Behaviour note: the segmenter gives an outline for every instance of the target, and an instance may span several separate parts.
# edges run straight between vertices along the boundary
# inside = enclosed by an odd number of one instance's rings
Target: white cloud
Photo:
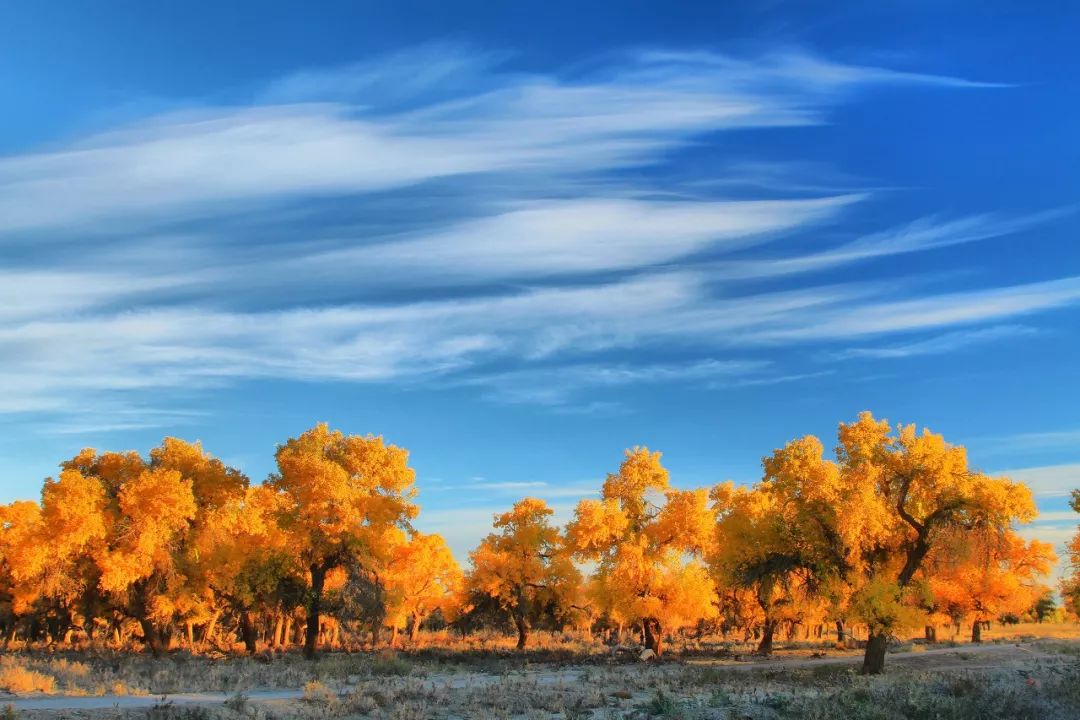
[[[468,484],[464,487],[477,489],[496,490],[516,490],[528,488],[534,488],[547,487],[548,483],[541,481],[508,481],[504,482],[476,482]]]
[[[900,359],[914,356],[944,354],[974,345],[1036,334],[1036,330],[1025,326],[1003,325],[974,330],[948,333],[922,340],[900,344],[876,347],[852,348],[834,353],[831,356],[843,359]]]
[[[809,338],[847,338],[912,329],[913,323],[923,328],[944,327],[1063,306],[1080,299],[1080,281],[1073,280],[934,297],[900,303],[875,301],[868,288],[823,288],[731,298],[712,298],[704,275],[684,272],[644,275],[621,281],[581,287],[540,288],[484,297],[383,305],[375,304],[243,313],[181,308],[153,309],[65,319],[37,320],[0,327],[0,358],[6,370],[0,381],[0,409],[10,412],[80,405],[80,393],[204,387],[241,378],[277,378],[364,381],[399,380],[483,368],[482,379],[465,381],[536,402],[560,403],[573,389],[617,386],[637,382],[702,381],[727,375],[740,376],[762,368],[761,361],[717,358],[671,365],[567,364],[567,358],[618,349],[662,346],[675,340],[730,351],[749,345],[774,344],[796,345]],[[498,360],[513,363],[513,371],[493,371],[488,364]],[[550,368],[529,366],[543,360]]]
[[[870,303],[823,314],[817,319],[804,324],[781,326],[757,334],[760,340],[781,341],[847,338],[972,324],[1022,316],[1042,311],[1074,305],[1080,298],[1080,277],[1070,277],[1057,280],[1005,287],[959,292],[891,302]]]
[[[709,53],[687,54],[644,53],[624,59],[627,64],[578,78],[494,73],[480,81],[476,69],[485,65],[458,54],[434,66],[402,55],[328,73],[310,72],[288,78],[267,92],[279,103],[304,98],[302,103],[220,107],[168,115],[90,138],[72,146],[0,159],[0,232],[135,221],[222,212],[237,202],[387,190],[439,178],[485,173],[589,173],[639,164],[704,132],[819,122],[821,109],[837,102],[836,91],[860,85],[906,83],[964,85],[956,80],[836,64],[800,54],[741,61]],[[458,85],[459,95],[388,113],[402,92],[415,95],[447,85],[446,78],[459,76],[466,67],[473,82]],[[404,91],[401,77],[412,78]]]
[[[999,473],[1027,484],[1036,496],[1051,497],[1066,497],[1073,489],[1080,488],[1080,464],[1064,464],[1058,465],[1045,466],[1006,470]]]
[[[966,80],[843,65],[794,53],[739,59],[708,53],[634,53],[579,73],[542,75],[505,72],[493,56],[457,48],[432,47],[347,67],[299,72],[261,89],[254,105],[226,105],[156,117],[72,144],[0,159],[0,242],[20,246],[19,264],[0,273],[0,412],[76,413],[112,405],[259,377],[364,382],[441,380],[506,400],[540,402],[563,412],[614,412],[618,402],[578,396],[637,383],[764,384],[816,377],[830,371],[791,370],[741,356],[745,349],[953,327],[1061,307],[1080,299],[1080,279],[896,301],[868,283],[774,289],[750,293],[725,281],[801,273],[861,260],[970,242],[1024,229],[1045,217],[929,219],[827,250],[805,251],[777,260],[703,263],[700,258],[774,242],[838,217],[864,195],[788,189],[734,197],[686,192],[676,183],[664,183],[665,194],[621,171],[718,131],[824,122],[828,109],[862,86],[906,84],[977,87]],[[685,359],[665,363],[611,358],[624,350],[650,350]],[[113,417],[99,423],[121,429],[154,419]],[[79,433],[95,424],[82,416],[65,418],[66,428]],[[146,226],[160,223],[182,227],[143,234]],[[193,231],[183,223],[209,217],[208,225]],[[378,216],[379,202],[392,203],[388,219]]]
[[[526,203],[505,213],[463,223],[415,239],[361,246],[308,257],[300,267],[330,271],[336,268],[351,268],[377,278],[398,278],[407,273],[411,282],[496,281],[511,278],[632,269],[662,263],[718,246],[728,250],[760,242],[773,234],[805,226],[836,214],[859,197],[854,195],[804,200],[723,202],[668,202],[613,198],[594,198]]]
[[[1071,429],[1056,431],[1021,433],[1007,436],[981,439],[980,443],[985,445],[987,450],[993,452],[1020,452],[1066,450],[1074,450],[1080,446],[1080,429]]]
[[[724,261],[717,263],[715,274],[726,278],[739,279],[774,277],[813,272],[877,258],[926,251],[1000,237],[1030,229],[1063,216],[1072,210],[1056,210],[1009,218],[992,215],[977,215],[947,220],[924,218],[905,225],[869,235],[833,249],[791,257],[779,257],[742,261]]]
[[[764,371],[771,366],[769,362],[750,360],[721,360],[710,359],[689,363],[645,364],[630,365],[622,364],[578,364],[488,373],[482,376],[463,380],[463,384],[485,388],[489,398],[502,402],[577,407],[574,403],[576,396],[583,391],[599,389],[673,382],[694,382],[723,377],[739,377]],[[610,410],[613,408],[601,406],[592,410]]]
[[[1034,523],[1049,524],[1065,523],[1075,525],[1080,524],[1080,514],[1070,510],[1065,511],[1056,511],[1040,512]]]

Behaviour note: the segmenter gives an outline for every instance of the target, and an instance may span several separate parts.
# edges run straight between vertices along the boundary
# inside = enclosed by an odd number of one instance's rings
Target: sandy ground
[[[911,667],[923,671],[972,670],[1022,666],[1039,660],[1052,661],[1057,657],[1031,641],[936,648],[919,651],[892,653],[888,656],[887,666]],[[19,711],[82,711],[150,708],[166,700],[175,705],[221,706],[232,694],[203,692],[137,696],[123,695],[79,696],[59,695],[0,698],[0,705],[9,705]],[[536,687],[572,686],[581,684],[587,671],[580,667],[544,668],[500,674],[468,671],[430,674],[416,678],[413,682],[420,687],[464,692],[481,689],[515,679]],[[708,667],[723,670],[795,670],[826,666],[858,666],[862,655],[838,652],[824,657],[778,656],[769,659],[741,661],[696,659],[681,663],[664,662],[649,667],[650,671],[663,671],[669,667],[673,673],[686,666]],[[299,700],[305,695],[302,689],[254,689],[244,693],[252,705],[279,705],[284,702]],[[640,666],[631,664],[615,666],[631,678]],[[334,690],[344,693],[352,688],[342,687]]]

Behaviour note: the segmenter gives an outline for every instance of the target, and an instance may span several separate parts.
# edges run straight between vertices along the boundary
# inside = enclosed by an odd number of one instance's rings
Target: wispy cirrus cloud
[[[0,356],[6,371],[0,380],[5,411],[49,407],[65,398],[75,404],[78,391],[137,391],[158,388],[207,387],[241,378],[289,378],[365,382],[414,379],[472,369],[485,371],[466,383],[493,390],[498,397],[556,403],[572,389],[614,386],[627,383],[709,379],[761,369],[760,361],[710,359],[670,366],[604,364],[566,365],[508,373],[490,370],[488,363],[497,360],[530,363],[679,341],[723,349],[797,344],[808,338],[845,339],[971,323],[1064,306],[1080,298],[1080,281],[1022,286],[903,302],[875,301],[870,290],[820,289],[726,298],[711,298],[704,275],[668,272],[600,285],[535,289],[509,295],[388,305],[360,305],[245,313],[170,308],[21,324],[0,329]],[[849,311],[852,297],[860,297],[860,312]],[[913,306],[939,312],[916,313]]]
[[[1003,471],[999,474],[1005,475],[1015,480],[1021,481],[1028,485],[1036,496],[1049,497],[1066,497],[1074,489],[1080,487],[1080,464],[1062,464],[1015,469]]]
[[[738,377],[765,371],[772,364],[766,361],[708,359],[689,363],[617,364],[593,364],[559,365],[502,372],[495,372],[464,380],[465,384],[482,388],[488,398],[501,402],[533,404],[558,407],[576,402],[582,392],[631,386],[640,386],[658,383],[689,383],[710,380],[720,377]],[[594,410],[614,410],[616,405],[609,403]]]
[[[1036,329],[1020,325],[1001,325],[973,330],[953,332],[911,342],[875,347],[851,348],[830,353],[831,357],[841,359],[902,359],[915,356],[934,355],[948,353],[972,346],[1038,334]]]
[[[909,224],[872,234],[828,250],[791,257],[770,257],[747,261],[723,261],[717,264],[716,275],[732,279],[742,279],[772,277],[814,272],[879,258],[927,251],[1011,235],[1068,215],[1072,209],[1058,209],[1014,217],[1002,217],[990,214],[949,219],[922,218]]]
[[[746,61],[708,53],[641,53],[625,56],[618,64],[578,77],[541,76],[499,72],[456,51],[445,55],[429,50],[416,56],[400,55],[323,74],[309,71],[280,81],[264,93],[262,104],[208,107],[165,115],[88,138],[72,146],[0,159],[0,233],[121,221],[132,224],[180,214],[211,215],[231,210],[230,203],[387,190],[443,178],[484,173],[587,173],[644,163],[702,133],[741,128],[786,126],[821,122],[823,110],[839,101],[837,92],[862,86],[899,83],[966,87],[983,85],[957,79],[838,64],[794,53]],[[401,111],[395,97],[403,91],[416,95],[444,86],[458,90],[456,97],[435,96]]]
[[[929,218],[843,242],[834,228],[855,207],[873,202],[873,193],[783,175],[783,182],[727,184],[652,180],[641,169],[664,167],[671,154],[729,130],[765,130],[828,122],[830,110],[875,85],[960,90],[995,87],[992,83],[838,63],[803,53],[782,52],[742,59],[711,53],[632,52],[547,75],[508,71],[499,55],[450,46],[432,46],[343,67],[305,70],[260,86],[245,100],[202,102],[63,145],[0,159],[0,245],[14,250],[0,277],[0,413],[74,413],[102,398],[131,402],[265,378],[342,382],[401,382],[473,388],[494,401],[536,403],[560,412],[612,410],[612,401],[592,396],[633,384],[692,383],[718,388],[791,382],[832,372],[749,357],[757,349],[936,331],[1000,321],[1076,304],[1080,296],[1077,278],[948,294],[917,295],[899,278],[888,292],[868,282],[804,283],[812,272],[1030,231],[1051,216]],[[791,278],[789,285],[763,289],[745,281]],[[641,359],[657,350],[680,359],[661,362]],[[95,424],[73,417],[70,433]]]
[[[430,282],[487,281],[631,269],[668,262],[709,249],[730,250],[754,244],[777,234],[835,216],[861,196],[849,195],[799,200],[703,202],[686,201],[672,202],[624,198],[591,198],[526,203],[507,212],[458,224],[418,238],[363,246],[307,257],[305,267],[358,267],[377,275],[399,276],[406,268],[412,279]]]

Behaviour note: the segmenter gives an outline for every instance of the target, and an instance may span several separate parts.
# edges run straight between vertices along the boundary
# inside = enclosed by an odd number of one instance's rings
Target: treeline
[[[389,631],[391,644],[425,626],[461,632],[512,625],[523,649],[533,628],[573,629],[618,642],[629,632],[659,655],[666,639],[682,633],[740,635],[768,653],[778,632],[835,632],[841,641],[856,622],[867,630],[864,672],[880,672],[890,636],[906,629],[968,623],[976,641],[983,623],[1030,611],[1050,590],[1038,582],[1055,560],[1048,544],[1020,539],[1014,527],[1037,514],[1027,486],[970,469],[964,449],[913,425],[894,428],[864,412],[854,423],[841,424],[834,458],[811,435],[794,441],[763,459],[764,477],[751,489],[727,483],[688,491],[671,487],[659,453],[635,447],[601,486],[599,499],[582,500],[565,528],[551,523],[552,510],[540,499],[526,498],[495,518],[493,530],[470,555],[469,569],[460,569],[441,537],[416,532],[415,476],[405,451],[376,437],[347,435],[321,424],[277,447],[277,471],[259,485],[193,444],[169,437],[149,454],[85,451],[62,463],[58,477],[45,480],[40,502],[20,501],[0,508],[0,604],[7,639],[93,644],[122,641],[133,634],[156,655],[178,642],[191,647],[302,647],[307,656],[365,633]]]

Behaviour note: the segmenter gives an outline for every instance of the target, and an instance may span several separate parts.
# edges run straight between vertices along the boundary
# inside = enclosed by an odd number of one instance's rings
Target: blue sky
[[[349,432],[381,434],[412,451],[424,509],[420,527],[445,532],[460,555],[486,532],[490,515],[526,493],[549,499],[562,513],[618,465],[623,449],[638,443],[660,450],[680,487],[758,479],[761,455],[808,432],[834,443],[836,424],[867,408],[894,421],[917,422],[968,446],[974,465],[1031,481],[1045,516],[1030,532],[1061,544],[1075,525],[1063,495],[1080,484],[1080,335],[1080,171],[1077,12],[1063,7],[1037,12],[1017,3],[488,3],[78,3],[0,4],[0,415],[0,496],[33,498],[59,461],[84,447],[147,450],[169,434],[197,440],[259,480],[272,469],[273,446],[322,419]]]

